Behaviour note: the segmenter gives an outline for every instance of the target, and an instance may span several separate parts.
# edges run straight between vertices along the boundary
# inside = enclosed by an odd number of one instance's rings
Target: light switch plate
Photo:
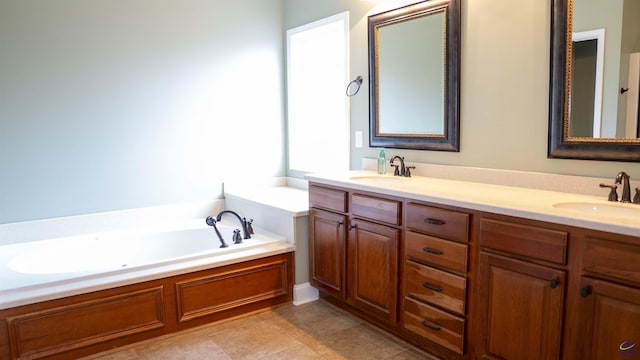
[[[362,148],[363,146],[363,132],[361,131],[355,131],[355,147],[358,148]]]

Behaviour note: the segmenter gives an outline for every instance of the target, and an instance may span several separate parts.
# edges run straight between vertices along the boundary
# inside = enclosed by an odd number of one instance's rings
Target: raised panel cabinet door
[[[584,360],[615,359],[640,359],[640,289],[633,288],[595,279],[585,278],[581,279],[580,324],[577,328],[585,332],[577,349],[571,349],[572,353]]]
[[[565,288],[565,271],[555,269],[497,255],[480,252],[479,297],[480,318],[482,329],[478,343],[479,353],[486,359],[531,360],[560,359],[563,308]]]
[[[392,323],[397,323],[398,275],[399,230],[397,229],[360,220],[352,220],[348,236],[348,299],[350,303],[372,315]]]
[[[346,223],[347,219],[346,216],[336,214],[316,209],[311,209],[310,214],[309,228],[310,232],[310,264],[311,284],[329,294],[341,299],[345,299],[346,295],[345,288],[345,261],[346,249],[345,245]]]

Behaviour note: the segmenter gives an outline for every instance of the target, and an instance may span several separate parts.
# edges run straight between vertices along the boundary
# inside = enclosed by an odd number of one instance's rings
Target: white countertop
[[[391,175],[382,176],[372,171],[351,171],[337,174],[308,174],[305,179],[314,182],[352,188],[358,190],[375,192],[429,202],[487,212],[586,228],[640,237],[640,205],[608,202],[606,196],[602,197],[490,184],[416,176],[409,178],[395,177]],[[559,208],[552,205],[562,203],[580,203],[582,202],[605,206],[616,206],[638,210],[638,217],[607,216],[600,214]]]
[[[250,187],[225,189],[225,198],[232,197],[237,197],[251,200],[251,201],[279,209],[291,213],[293,217],[305,216],[308,215],[308,193],[306,189],[302,189],[286,186],[275,186],[273,187]]]

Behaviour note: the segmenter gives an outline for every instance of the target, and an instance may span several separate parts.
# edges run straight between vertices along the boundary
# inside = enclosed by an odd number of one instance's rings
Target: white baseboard
[[[294,285],[293,293],[294,297],[293,304],[297,306],[310,302],[315,301],[319,299],[319,293],[317,289],[310,285],[310,283],[302,283],[304,284]]]

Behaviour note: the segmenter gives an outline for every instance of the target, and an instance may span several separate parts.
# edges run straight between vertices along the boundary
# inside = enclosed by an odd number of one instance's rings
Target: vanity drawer
[[[461,315],[465,314],[466,278],[455,275],[407,260],[405,263],[405,296],[424,301]]]
[[[446,269],[463,274],[467,272],[467,258],[468,246],[466,245],[437,238],[413,232],[407,230],[405,242],[405,257]]]
[[[584,271],[601,275],[607,277],[640,284],[640,246],[609,241],[601,239],[587,237],[585,242],[583,262],[583,267]]]
[[[480,246],[517,255],[524,256],[563,265],[566,265],[568,232],[526,225],[488,219],[482,219],[480,229]]]
[[[347,192],[313,185],[309,186],[309,205],[313,207],[318,207],[343,213],[347,212]]]
[[[469,222],[469,214],[413,203],[407,203],[407,225],[408,227],[421,232],[459,242],[468,242]]]
[[[351,213],[355,216],[387,223],[393,225],[400,225],[401,203],[397,201],[356,194],[351,195]]]
[[[416,334],[455,352],[461,354],[463,353],[464,334],[465,320],[430,306],[409,298],[405,298],[404,305],[404,320],[403,325],[405,330]]]

